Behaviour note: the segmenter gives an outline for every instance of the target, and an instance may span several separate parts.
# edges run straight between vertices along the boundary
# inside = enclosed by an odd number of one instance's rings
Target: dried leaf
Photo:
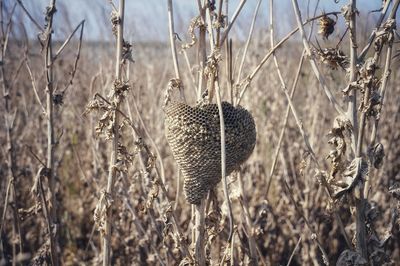
[[[347,168],[343,174],[343,178],[339,184],[339,181],[336,185],[341,187],[336,191],[335,190],[334,198],[339,198],[345,194],[348,193],[361,182],[365,182],[364,181],[368,175],[368,165],[363,158],[359,157],[360,158],[355,158]]]
[[[366,259],[365,259],[357,252],[348,249],[344,251],[343,251],[339,257],[338,262],[337,260],[336,266],[366,266],[368,263]]]

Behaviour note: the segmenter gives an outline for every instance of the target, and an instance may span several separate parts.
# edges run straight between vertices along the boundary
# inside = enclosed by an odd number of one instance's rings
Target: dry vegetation
[[[248,29],[248,40],[236,40],[229,30],[235,27],[235,14],[240,16],[240,8],[226,1],[198,1],[199,15],[194,18],[185,18],[189,33],[179,32],[180,40],[175,35],[172,1],[162,1],[169,6],[170,40],[160,43],[128,43],[123,37],[124,0],[112,4],[111,20],[115,43],[85,41],[85,22],[73,21],[71,35],[64,41],[52,41],[53,23],[60,13],[55,0],[51,0],[43,18],[36,18],[18,1],[1,1],[1,75],[2,99],[0,107],[0,204],[1,222],[0,265],[189,265],[400,265],[400,84],[398,78],[398,38],[395,21],[399,0],[382,0],[382,9],[376,11],[376,27],[364,27],[365,13],[356,11],[361,1],[352,0],[336,5],[335,11],[324,16],[318,7],[312,6],[298,10],[297,1],[292,0],[293,10],[286,11],[296,17],[291,26],[296,30],[283,39],[276,38],[273,29],[281,26],[282,16],[274,11],[270,1],[269,27]],[[241,105],[252,113],[257,129],[257,142],[251,157],[238,169],[225,178],[197,205],[190,205],[184,196],[183,181],[164,133],[164,105],[171,101],[185,101],[193,107],[198,102],[217,103],[221,112],[221,100]],[[26,39],[21,34],[21,18],[13,16],[18,8],[39,34],[37,39]],[[252,22],[264,15],[256,4]],[[222,158],[222,174],[227,169]]]

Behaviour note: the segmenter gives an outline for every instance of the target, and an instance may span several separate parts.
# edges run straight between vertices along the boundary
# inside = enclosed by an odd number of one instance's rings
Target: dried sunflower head
[[[326,39],[334,32],[336,21],[328,16],[326,15],[325,15],[319,19],[319,29],[318,33],[322,35]]]
[[[317,49],[317,54],[319,55],[321,62],[328,65],[330,68],[335,70],[339,67],[343,69],[344,70],[346,69],[349,63],[349,60],[347,56],[340,50],[336,48],[325,48],[323,49]]]

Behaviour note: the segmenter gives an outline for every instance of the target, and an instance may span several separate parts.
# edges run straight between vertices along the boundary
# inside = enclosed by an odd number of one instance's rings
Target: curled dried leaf
[[[172,99],[173,92],[180,91],[182,88],[183,90],[183,84],[181,80],[177,78],[172,78],[174,79],[170,79],[164,96],[164,103],[163,108],[165,108]]]
[[[377,143],[372,147],[370,147],[369,152],[369,157],[372,164],[376,169],[378,169],[382,166],[383,162],[383,159],[385,155],[384,148],[382,144],[381,143]]]
[[[337,260],[336,266],[364,266],[368,265],[368,263],[366,259],[364,259],[360,253],[348,249],[344,251],[343,251],[339,257],[338,262]]]
[[[188,33],[191,39],[192,40],[188,43],[182,45],[182,49],[188,49],[190,48],[197,43],[197,37],[195,33],[194,34],[195,29],[200,28],[202,27],[205,31],[205,24],[204,24],[200,15],[199,15],[195,17],[191,20],[188,30]]]
[[[363,158],[359,157],[353,160],[343,173],[343,177],[341,181],[334,184],[339,188],[335,192],[333,197],[336,199],[341,197],[346,194],[351,192],[354,188],[365,181],[368,176],[369,171],[369,167],[367,162]]]
[[[132,44],[124,40],[123,39],[122,54],[122,63],[125,63],[126,61],[127,60],[133,62],[134,62],[132,52]]]
[[[342,171],[345,167],[344,162],[344,158],[346,151],[347,146],[345,136],[351,134],[353,129],[352,125],[349,119],[344,115],[342,115],[335,118],[334,123],[332,128],[328,134],[331,137],[328,142],[330,144],[334,147],[329,153],[328,157],[326,158],[331,160],[331,165],[330,178],[328,182],[335,177],[338,172]]]
[[[94,211],[94,221],[97,228],[103,236],[106,234],[105,224],[107,217],[107,212],[109,208],[110,208],[113,201],[111,194],[107,193],[104,189],[102,192],[99,200]]]

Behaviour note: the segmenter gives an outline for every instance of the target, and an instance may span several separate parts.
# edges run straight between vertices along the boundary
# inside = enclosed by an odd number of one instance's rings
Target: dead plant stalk
[[[53,223],[48,226],[53,230],[49,232],[50,242],[55,243],[51,247],[51,253],[54,265],[58,265],[58,256],[56,256],[56,250],[58,246],[58,240],[57,224],[58,224],[56,199],[55,198],[55,182],[56,184],[55,176],[54,161],[55,163],[54,154],[55,143],[54,132],[54,114],[53,97],[54,87],[53,48],[52,44],[53,24],[54,15],[56,11],[56,0],[50,0],[50,4],[47,8],[46,17],[48,25],[44,33],[46,35],[45,54],[46,78],[46,105],[47,127],[47,167],[49,170],[49,174],[50,206],[51,206],[49,211],[50,215],[49,222]]]
[[[107,183],[106,193],[112,197],[113,195],[113,191],[114,183],[117,172],[116,166],[118,154],[118,147],[120,139],[119,132],[119,112],[118,112],[120,99],[116,99],[115,105],[115,109],[113,113],[113,133],[109,171]],[[115,77],[116,81],[121,81],[122,63],[123,36],[123,32],[125,4],[125,0],[120,0],[119,4],[118,19],[117,31],[116,52],[115,73]],[[112,214],[112,203],[107,209],[106,216],[107,214],[105,225],[105,234],[103,240],[103,265],[106,266],[111,265],[110,257],[111,251],[111,231],[113,219]],[[114,91],[117,98],[119,94]],[[116,90],[116,86],[114,86],[113,90]]]

